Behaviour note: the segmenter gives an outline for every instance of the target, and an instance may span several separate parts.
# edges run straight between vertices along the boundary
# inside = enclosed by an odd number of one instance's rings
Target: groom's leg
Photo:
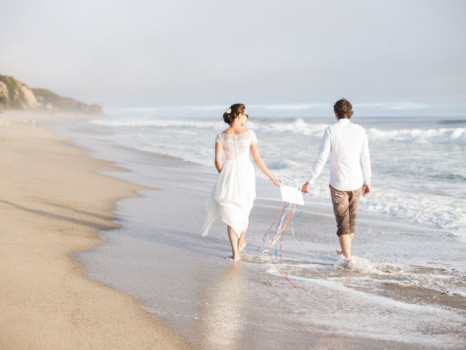
[[[334,188],[330,185],[332,204],[333,204],[334,214],[338,230],[337,231],[337,235],[339,236],[343,234],[349,234],[351,233],[349,225],[349,214],[348,210],[349,206],[349,197],[347,192],[343,191],[339,191]]]
[[[355,226],[358,208],[360,198],[362,194],[362,188],[357,190],[350,192],[349,197],[349,207],[348,211],[349,215],[349,228],[352,236],[353,235],[354,235],[355,230]]]
[[[350,230],[349,202],[349,193],[345,191],[340,191],[330,186],[331,195],[334,212],[335,217],[338,230],[337,229],[337,234],[339,238],[340,245],[344,256],[349,259],[351,256],[351,243],[353,236],[354,232]]]
[[[340,246],[341,244],[342,252],[343,256],[347,259],[350,259],[351,257],[351,238],[350,234],[343,234],[339,236]]]

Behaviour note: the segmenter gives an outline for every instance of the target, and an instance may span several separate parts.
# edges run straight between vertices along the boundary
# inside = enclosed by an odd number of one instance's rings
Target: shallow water
[[[366,128],[369,139],[373,170],[373,194],[361,204],[365,210],[385,214],[401,219],[439,229],[458,236],[466,242],[466,168],[464,160],[466,156],[466,118],[449,119],[432,117],[418,118],[402,118],[398,117],[384,118],[361,118],[353,117],[353,121]],[[93,121],[94,124],[112,132],[118,144],[135,149],[169,155],[211,167],[213,159],[213,143],[216,134],[226,127],[221,120],[209,118],[166,118],[143,114],[116,117]],[[299,186],[307,179],[325,128],[336,120],[329,118],[255,118],[251,116],[248,126],[257,132],[261,153],[266,163],[285,184]],[[313,187],[313,197],[329,200],[328,188],[329,168],[328,164]]]
[[[159,188],[142,193],[145,197],[119,200],[116,210],[122,228],[101,233],[105,243],[90,252],[78,256],[90,277],[139,297],[145,308],[157,314],[196,345],[204,349],[228,348],[253,349],[294,347],[302,348],[331,346],[335,348],[464,348],[466,319],[466,285],[465,246],[458,235],[429,223],[421,224],[407,217],[395,216],[372,209],[367,203],[361,208],[353,250],[355,256],[351,270],[344,268],[335,252],[338,245],[331,208],[325,195],[307,196],[295,238],[289,234],[285,237],[283,251],[283,267],[293,281],[307,290],[293,288],[279,273],[267,254],[268,242],[263,243],[263,235],[282,208],[278,190],[259,178],[257,191],[258,197],[251,217],[246,254],[242,262],[233,264],[229,259],[229,245],[223,225],[219,222],[213,227],[211,235],[203,239],[200,234],[204,216],[203,205],[216,177],[213,167],[116,146],[113,131],[93,125],[83,124],[71,126],[60,126],[60,132],[71,137],[79,145],[88,147],[95,156],[111,160],[132,172],[111,175]]]

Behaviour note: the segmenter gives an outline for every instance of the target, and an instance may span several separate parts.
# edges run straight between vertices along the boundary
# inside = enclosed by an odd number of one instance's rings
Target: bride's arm
[[[220,142],[216,142],[215,145],[215,166],[219,174],[221,171],[223,166],[222,163],[222,157],[223,147]]]
[[[250,150],[254,161],[259,168],[265,175],[269,177],[269,178],[276,186],[280,186],[281,184],[280,180],[279,180],[272,175],[265,164],[261,158],[257,143],[255,143],[250,146]]]

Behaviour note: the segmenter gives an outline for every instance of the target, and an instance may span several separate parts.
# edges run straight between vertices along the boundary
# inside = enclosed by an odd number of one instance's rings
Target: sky
[[[111,113],[137,111],[165,114],[217,115],[234,102],[245,102],[251,115],[320,116],[331,113],[331,107],[336,100],[344,96],[354,104],[355,114],[373,116],[466,116],[466,0],[302,0],[235,0],[130,0],[0,0],[0,74],[13,76],[29,86],[47,88],[61,95],[75,98],[87,103],[100,103]]]

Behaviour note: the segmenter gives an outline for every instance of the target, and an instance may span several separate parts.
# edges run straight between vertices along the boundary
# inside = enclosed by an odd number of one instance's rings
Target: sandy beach
[[[0,201],[2,220],[0,231],[0,349],[187,349],[191,348],[184,338],[166,326],[152,314],[142,309],[138,300],[128,295],[93,281],[83,275],[81,264],[74,259],[74,254],[92,249],[101,242],[97,235],[99,231],[116,228],[115,217],[112,213],[116,199],[138,196],[137,191],[144,187],[97,173],[104,171],[124,171],[107,162],[89,157],[84,150],[71,145],[63,138],[41,127],[43,123],[70,121],[74,116],[52,116],[45,114],[6,112],[0,115],[0,176],[2,187],[2,195]]]
[[[0,111],[0,350],[162,349],[245,350],[466,350],[466,40],[466,1],[402,0],[382,1],[241,1],[233,3],[214,1],[21,1],[1,2]],[[344,204],[336,206],[333,188],[354,194],[361,188],[365,195],[347,209],[358,213],[347,234],[339,237]],[[213,225],[206,209],[217,202],[221,207]],[[241,234],[240,252],[235,251],[231,229]],[[297,196],[287,200],[287,188]]]
[[[130,134],[118,134],[120,130],[73,117],[7,112],[0,117],[0,136],[3,194],[1,200],[3,219],[0,238],[1,314],[0,349],[185,349],[193,347],[203,349],[437,349],[441,348],[460,349],[464,343],[464,297],[456,292],[464,287],[462,271],[395,263],[400,254],[418,263],[421,257],[411,254],[414,246],[417,252],[425,252],[434,241],[437,250],[448,252],[453,263],[462,257],[462,246],[452,249],[455,237],[442,238],[434,231],[374,213],[361,212],[356,250],[361,265],[356,271],[345,271],[336,267],[334,227],[328,207],[313,197],[307,199],[295,243],[289,236],[285,243],[285,265],[294,280],[306,286],[307,292],[292,288],[276,271],[268,256],[258,251],[265,231],[282,206],[277,190],[262,178],[257,179],[257,199],[251,216],[247,247],[242,262],[235,264],[228,259],[230,252],[223,223],[217,221],[210,236],[203,238],[200,233],[205,212],[203,206],[217,176],[213,167],[129,146],[140,139],[141,127],[131,127]],[[159,125],[150,130],[151,140],[160,142],[164,128]],[[381,260],[383,246],[396,246],[387,263]],[[185,142],[193,133],[184,133],[183,125],[172,137]],[[448,281],[449,293],[442,292],[443,281]]]
[[[156,186],[159,191],[141,191],[142,197],[124,199],[117,202],[114,210],[121,227],[101,232],[104,243],[75,257],[83,263],[84,271],[90,278],[134,296],[141,300],[141,306],[154,314],[199,349],[362,349],[459,349],[464,347],[464,309],[462,259],[464,250],[453,235],[446,235],[438,230],[362,209],[358,221],[358,235],[354,251],[357,267],[350,272],[338,268],[334,222],[329,202],[315,195],[307,197],[296,235],[296,241],[289,235],[284,242],[284,264],[293,280],[305,286],[307,291],[292,288],[277,272],[268,255],[260,252],[263,235],[282,207],[278,191],[267,181],[257,176],[257,198],[252,212],[244,257],[238,265],[229,261],[230,250],[223,223],[217,221],[208,237],[203,238],[200,233],[205,214],[204,205],[218,175],[211,163],[211,143],[218,128],[209,120],[177,120],[113,117],[104,120],[60,125],[52,129],[80,147],[88,148],[92,157],[107,160],[131,172],[110,172],[114,177],[144,186]],[[271,141],[267,142],[267,132],[260,137],[264,158]],[[203,157],[210,163],[205,165],[197,160]],[[437,264],[442,258],[449,264]]]

